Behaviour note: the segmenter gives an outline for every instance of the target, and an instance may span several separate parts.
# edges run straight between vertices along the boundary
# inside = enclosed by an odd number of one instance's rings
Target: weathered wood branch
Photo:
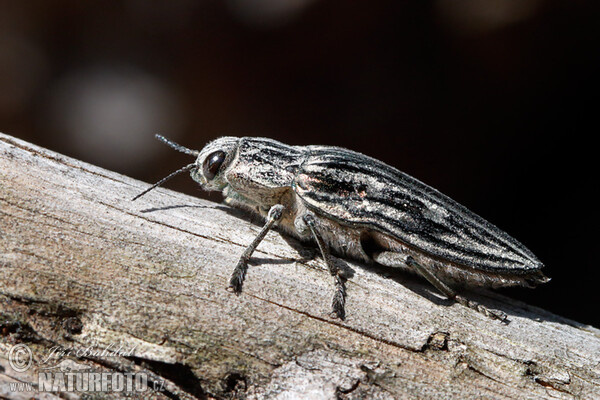
[[[348,284],[347,318],[344,322],[329,318],[332,280],[319,257],[312,257],[295,242],[272,231],[258,248],[241,296],[225,291],[229,275],[242,251],[260,229],[226,207],[164,189],[157,189],[134,203],[130,199],[148,185],[0,134],[0,398],[58,398],[62,393],[17,392],[11,382],[38,382],[39,374],[51,362],[103,371],[143,372],[151,382],[164,382],[163,390],[150,395],[159,398],[275,398],[417,398],[421,399],[466,398],[600,398],[600,331],[490,292],[467,293],[471,298],[508,314],[511,323],[506,325],[459,305],[441,299],[424,281],[348,262],[355,274]],[[33,366],[24,372],[16,372],[8,360],[11,347],[19,342],[28,345],[33,353]],[[90,351],[119,349],[125,354],[110,357]],[[102,393],[102,397],[120,398],[120,393]],[[58,348],[70,354],[51,353]],[[74,392],[73,399],[85,393]]]

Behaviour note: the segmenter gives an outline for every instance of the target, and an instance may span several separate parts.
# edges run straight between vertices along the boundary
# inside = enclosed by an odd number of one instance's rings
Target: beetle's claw
[[[227,291],[231,292],[237,295],[238,295],[242,292],[242,288],[241,285],[239,285],[237,286],[231,283],[230,284],[227,288]]]
[[[339,319],[343,321],[345,320],[345,312],[344,308],[335,309],[335,308],[331,311],[330,316],[331,318],[335,319]]]

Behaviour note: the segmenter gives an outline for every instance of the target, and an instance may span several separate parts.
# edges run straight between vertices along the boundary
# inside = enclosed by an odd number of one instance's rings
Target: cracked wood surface
[[[509,314],[508,326],[441,298],[426,283],[414,277],[347,261],[355,275],[348,281],[347,320],[341,321],[329,318],[333,281],[321,259],[294,241],[271,231],[254,255],[242,295],[236,296],[225,289],[236,260],[260,229],[237,211],[160,187],[133,203],[129,200],[149,185],[64,156],[0,133],[0,398],[63,398],[64,393],[14,392],[10,382],[38,382],[37,373],[53,362],[98,371],[147,372],[150,386],[159,382],[163,391],[148,390],[140,394],[163,399],[224,398],[404,399],[479,398],[575,399],[600,398],[600,331],[490,292],[466,293],[468,297]],[[33,350],[33,366],[25,372],[16,372],[10,365],[7,354],[16,343],[25,343]],[[99,355],[85,349],[109,349],[123,348],[121,356]],[[120,398],[119,393],[103,393],[100,398]],[[81,398],[85,393],[74,392],[68,398]]]

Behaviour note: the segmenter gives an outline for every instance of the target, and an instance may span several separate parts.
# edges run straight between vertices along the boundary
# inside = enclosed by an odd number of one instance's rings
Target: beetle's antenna
[[[195,166],[194,162],[170,174],[153,185],[149,188],[144,191],[133,198],[132,201],[136,200],[153,189],[159,186],[163,183],[175,176],[181,173],[192,170]],[[168,139],[161,135],[157,134],[156,133],[155,137],[162,142],[166,144],[176,150],[193,156],[198,156],[200,152],[197,150],[192,150],[178,144]]]
[[[192,163],[170,174],[156,183],[133,198],[132,201],[136,200],[153,189],[159,186],[163,183],[175,176],[179,174],[184,172],[189,171],[197,167],[195,163]]]
[[[159,140],[176,150],[193,156],[198,156],[200,152],[197,150],[192,150],[182,146],[168,139],[161,135],[157,134],[154,136]]]

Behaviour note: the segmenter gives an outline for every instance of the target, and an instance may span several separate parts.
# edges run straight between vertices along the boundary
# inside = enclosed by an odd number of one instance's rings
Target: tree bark
[[[275,232],[270,232],[254,254],[241,296],[226,291],[229,275],[239,256],[261,228],[235,210],[159,187],[133,203],[130,199],[149,185],[64,156],[0,133],[0,398],[83,398],[86,392],[39,391],[39,374],[51,366],[98,371],[145,374],[150,388],[132,395],[166,399],[223,398],[309,398],[320,399],[403,398],[436,399],[444,398],[539,399],[600,398],[600,331],[488,291],[468,292],[466,296],[509,315],[508,325],[441,298],[425,281],[384,269],[345,261],[355,274],[348,282],[347,319],[342,321],[329,317],[333,281],[317,252]],[[18,373],[11,364],[10,351],[17,343],[29,346],[34,361],[28,370]],[[14,382],[33,383],[33,391],[17,391]],[[101,398],[122,398],[125,393],[105,392]]]

